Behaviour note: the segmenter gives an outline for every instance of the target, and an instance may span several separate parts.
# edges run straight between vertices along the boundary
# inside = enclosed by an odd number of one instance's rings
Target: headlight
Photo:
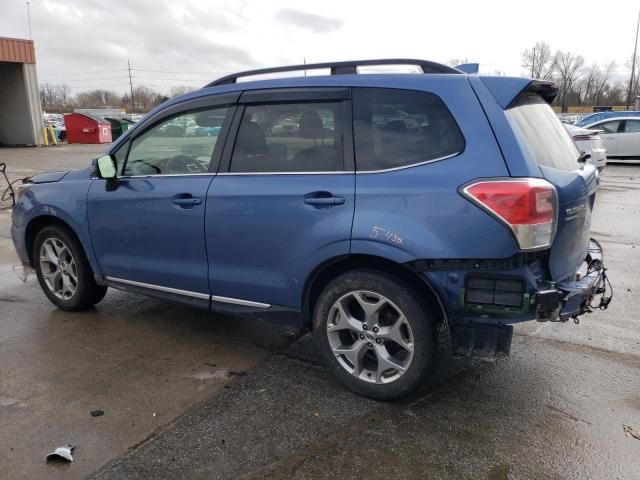
[[[13,189],[15,194],[15,198],[16,204],[34,183],[28,182],[22,181],[24,182],[13,184]]]

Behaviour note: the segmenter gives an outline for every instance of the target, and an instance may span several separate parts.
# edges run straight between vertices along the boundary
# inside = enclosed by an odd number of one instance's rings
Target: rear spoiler
[[[494,97],[500,106],[504,109],[508,109],[518,102],[524,95],[531,94],[538,94],[547,102],[551,104],[558,94],[558,90],[554,82],[550,81],[527,79],[529,78],[514,77],[480,76],[481,80]]]
[[[479,72],[479,63],[467,63],[463,64],[460,64],[453,68],[455,68],[462,71],[463,72],[469,74],[478,74]]]

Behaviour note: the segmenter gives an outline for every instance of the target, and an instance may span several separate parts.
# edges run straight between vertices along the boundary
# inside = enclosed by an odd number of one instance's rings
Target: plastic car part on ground
[[[623,430],[626,436],[630,436],[636,439],[640,440],[640,431],[638,431],[634,430],[631,426],[623,424]]]
[[[72,452],[74,449],[76,447],[69,444],[65,445],[57,448],[52,452],[45,456],[45,461],[58,460],[62,460],[70,462],[73,462]]]

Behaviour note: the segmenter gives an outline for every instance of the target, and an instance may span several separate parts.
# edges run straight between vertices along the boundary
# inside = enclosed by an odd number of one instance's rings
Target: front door
[[[123,145],[116,155],[121,173],[115,188],[107,188],[105,180],[96,180],[91,185],[88,198],[88,219],[93,246],[102,274],[110,281],[208,300],[209,294],[207,257],[204,233],[204,218],[206,194],[217,169],[212,167],[221,148],[216,148],[228,107],[216,107],[179,113],[159,122]]]
[[[226,147],[220,172],[213,181],[207,197],[206,231],[213,301],[262,308],[275,305],[298,309],[306,280],[314,267],[329,259],[349,254],[350,237],[354,208],[354,177],[348,90],[326,91],[319,89],[308,94],[288,92],[281,98],[276,90],[273,95],[250,92],[239,99],[244,105],[236,116],[237,138]],[[287,103],[268,100],[285,98]]]

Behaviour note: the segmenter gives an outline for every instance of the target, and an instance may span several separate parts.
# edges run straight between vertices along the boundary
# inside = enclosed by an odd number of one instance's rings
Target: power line
[[[201,72],[189,71],[176,71],[158,70],[136,69],[132,68],[133,71],[147,72],[152,73],[170,74],[191,75],[206,75],[221,74],[224,72],[214,71]]]
[[[117,77],[108,77],[92,79],[84,80],[75,80],[53,79],[43,79],[42,82],[52,82],[72,84],[82,83],[83,84],[94,82],[103,82],[106,80],[126,80],[126,76],[119,76]]]

